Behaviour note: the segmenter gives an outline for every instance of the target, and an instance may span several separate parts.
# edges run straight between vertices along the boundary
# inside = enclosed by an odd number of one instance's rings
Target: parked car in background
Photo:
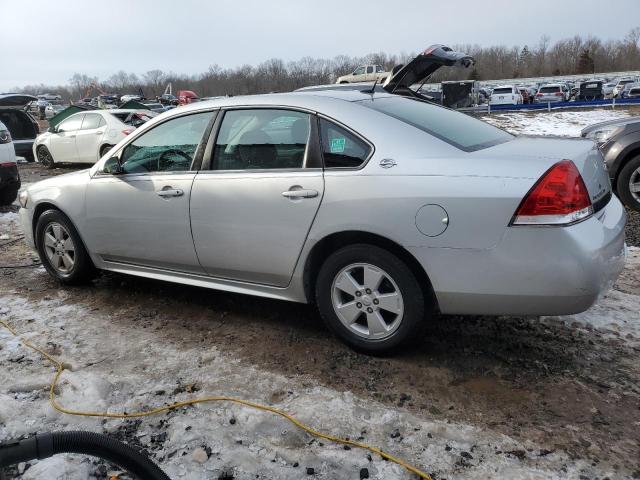
[[[92,110],[84,112],[79,112],[69,116],[56,126],[52,127],[46,132],[38,136],[33,146],[33,153],[37,160],[46,167],[51,168],[57,163],[86,163],[93,164],[111,148],[121,140],[134,131],[136,127],[142,124],[154,116],[154,112],[137,110],[113,109],[111,110]]]
[[[614,96],[617,98],[621,98],[621,96],[622,92],[627,84],[637,83],[637,79],[629,77],[630,78],[625,78],[618,80],[614,89]]]
[[[598,80],[594,81],[581,82],[580,86],[579,91],[577,98],[578,101],[587,101],[600,100],[604,98],[603,87],[603,82]]]
[[[44,93],[36,95],[38,99],[51,102],[54,101],[60,101],[62,100],[62,96],[58,94]]]
[[[179,103],[179,99],[175,96],[171,94],[163,94],[159,97],[157,97],[159,103],[161,103],[164,105],[170,105],[177,106]]]
[[[36,120],[25,110],[25,106],[30,102],[38,100],[31,95],[21,94],[0,94],[0,120],[10,132],[15,150],[16,155],[23,157],[31,162],[35,159],[32,152],[33,143],[39,132],[39,126]]]
[[[65,105],[53,104],[49,104],[45,109],[45,115],[46,119],[51,119],[51,118],[67,108],[69,106]]]
[[[180,90],[178,93],[178,103],[181,105],[186,105],[193,102],[197,102],[199,100],[198,95],[194,92],[190,90]]]
[[[604,122],[589,126],[582,130],[581,136],[595,141],[603,154],[614,190],[626,206],[640,212],[640,119],[634,117]]]
[[[355,69],[352,73],[338,77],[335,83],[346,83],[369,82],[376,82],[383,83],[391,73],[386,71],[384,67],[380,65],[361,65]]]
[[[503,105],[508,104],[515,105],[523,103],[523,98],[517,88],[513,85],[503,85],[494,88],[491,95],[490,100],[490,105]]]
[[[640,98],[640,84],[634,84],[629,90],[627,94],[626,98]]]
[[[534,103],[549,103],[562,102],[566,101],[566,93],[561,84],[547,84],[541,86],[538,90],[534,99]]]
[[[16,157],[11,135],[7,127],[0,121],[0,206],[9,205],[15,201],[17,197],[18,191],[21,185],[19,173],[17,165]]]
[[[521,87],[517,87],[519,92],[522,97],[522,100],[524,104],[528,104],[533,103],[533,99],[529,92],[528,88],[523,86],[519,86]]]
[[[609,99],[613,98],[614,94],[614,89],[616,85],[616,84],[612,82],[608,82],[603,85],[603,95],[605,99]]]
[[[619,98],[624,99],[629,97],[629,92],[634,88],[640,86],[640,84],[636,82],[637,83],[629,83],[625,84],[619,94]]]
[[[143,99],[144,98],[140,95],[132,94],[125,94],[120,97],[120,103],[122,104],[132,100],[137,101],[142,101]]]

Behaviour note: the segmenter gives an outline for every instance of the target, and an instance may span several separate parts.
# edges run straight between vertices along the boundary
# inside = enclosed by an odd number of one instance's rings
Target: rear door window
[[[82,124],[82,130],[95,129],[99,128],[104,121],[103,117],[99,114],[87,113],[84,117]]]
[[[321,117],[320,122],[320,133],[324,163],[324,167],[329,169],[334,168],[358,168],[366,161],[372,151],[372,147],[362,139],[340,126]]]

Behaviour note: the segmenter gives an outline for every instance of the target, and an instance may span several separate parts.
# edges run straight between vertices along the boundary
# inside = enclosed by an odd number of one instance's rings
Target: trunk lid
[[[396,67],[385,83],[383,88],[392,94],[398,89],[408,88],[426,79],[442,66],[449,66],[460,65],[466,67],[473,65],[476,61],[470,56],[460,52],[456,52],[447,46],[439,45],[432,45],[405,65]]]
[[[37,97],[30,95],[26,94],[10,93],[5,94],[0,94],[0,107],[13,107],[22,108],[26,106],[30,102],[38,100]]]
[[[611,193],[611,186],[604,160],[600,151],[593,141],[575,138],[549,138],[520,136],[511,141],[473,153],[473,156],[502,157],[509,162],[502,167],[511,171],[504,173],[508,176],[530,177],[536,181],[550,168],[556,163],[562,160],[570,160],[576,165],[586,186],[595,211],[599,210],[607,203]]]

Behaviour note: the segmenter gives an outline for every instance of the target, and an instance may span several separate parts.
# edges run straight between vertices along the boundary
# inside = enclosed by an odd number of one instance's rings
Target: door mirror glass
[[[104,163],[102,171],[106,174],[117,175],[122,174],[123,171],[118,158],[116,157],[111,157]]]

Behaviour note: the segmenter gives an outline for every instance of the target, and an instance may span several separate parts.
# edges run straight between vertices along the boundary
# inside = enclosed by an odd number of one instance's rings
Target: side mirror
[[[51,126],[48,128],[48,132],[53,133],[57,133],[58,131],[58,130],[57,126]]]
[[[103,173],[114,175],[119,175],[124,173],[123,169],[118,158],[116,157],[111,157],[104,163],[103,168]]]

